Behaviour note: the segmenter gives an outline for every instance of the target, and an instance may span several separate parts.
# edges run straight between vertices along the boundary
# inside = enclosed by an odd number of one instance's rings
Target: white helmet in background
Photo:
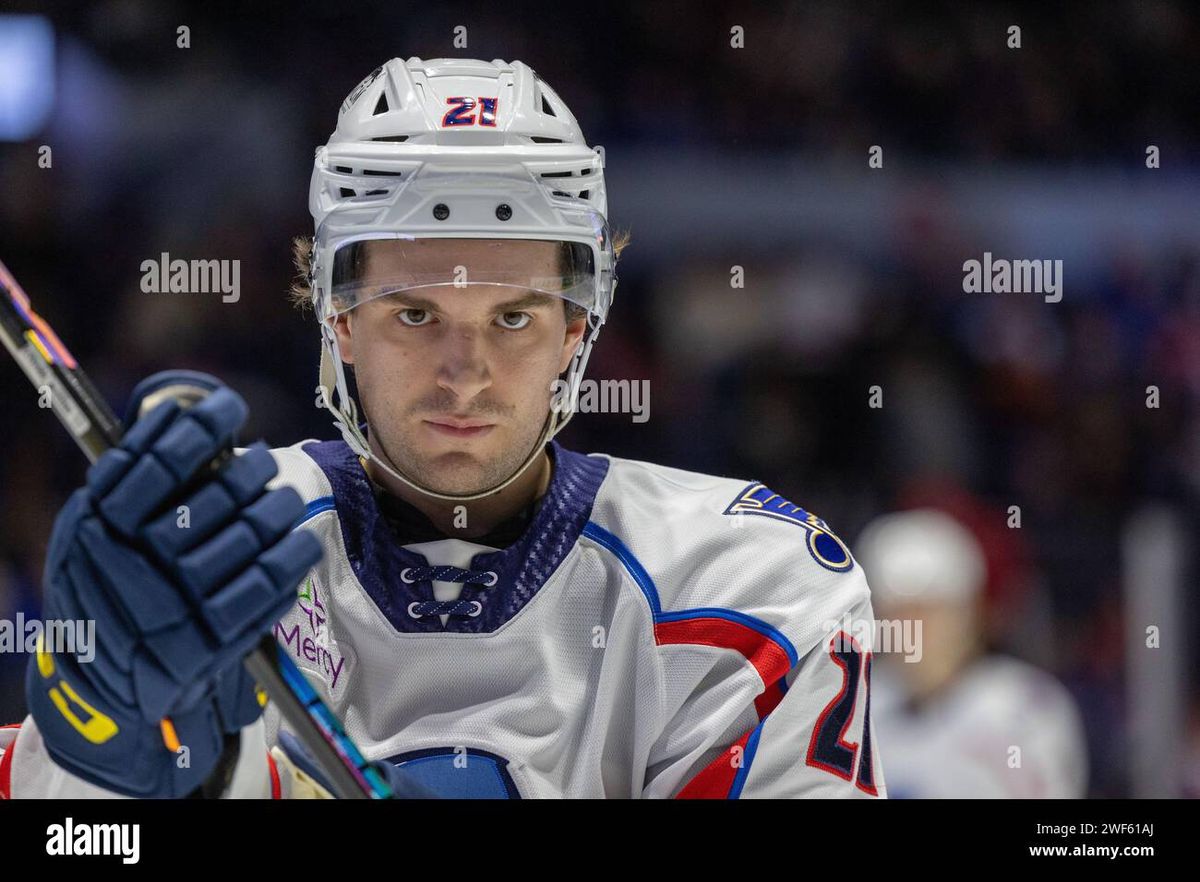
[[[856,544],[854,555],[864,569],[876,603],[959,603],[973,600],[981,594],[986,580],[986,560],[980,545],[971,531],[945,512],[930,508],[924,508],[883,515],[870,522],[860,535]]]
[[[374,454],[358,424],[357,406],[349,393],[333,323],[338,316],[375,297],[429,285],[504,285],[556,295],[584,309],[588,325],[566,374],[567,389],[578,389],[593,344],[608,314],[616,286],[615,257],[607,220],[602,148],[589,148],[574,116],[552,89],[521,61],[415,58],[390,60],[357,85],[342,105],[336,127],[327,144],[316,151],[308,204],[315,223],[311,284],[323,342],[319,392],[348,445],[410,487],[440,499],[471,500],[497,492],[521,475],[574,414],[573,395],[552,407],[540,438],[520,468],[501,484],[473,494],[444,494],[420,485]],[[518,268],[478,273],[416,261],[422,272],[395,269],[386,279],[355,277],[357,242],[384,240],[402,256],[419,251],[422,241],[448,238],[521,239],[557,242],[561,273],[536,278]]]

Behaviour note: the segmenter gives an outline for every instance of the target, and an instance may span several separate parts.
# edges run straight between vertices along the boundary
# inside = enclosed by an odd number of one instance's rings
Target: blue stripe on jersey
[[[306,506],[304,514],[297,522],[293,528],[298,527],[322,512],[336,509],[335,502],[333,495],[328,495],[317,498],[309,502]]]
[[[588,521],[581,533],[606,548],[619,559],[633,578],[646,597],[656,621],[661,612],[661,607],[656,587],[651,577],[633,554],[618,537],[593,522]]]
[[[752,732],[747,742],[742,763],[735,776],[728,795],[728,799],[739,799],[755,755],[763,726],[770,715],[762,719]]]
[[[735,610],[709,607],[663,612],[657,590],[652,578],[637,558],[619,537],[589,520],[581,533],[609,550],[620,560],[646,597],[651,609],[655,623],[700,618],[723,618],[749,627],[774,641],[783,649],[793,667],[798,661],[798,654],[793,644],[782,632],[759,619]]]

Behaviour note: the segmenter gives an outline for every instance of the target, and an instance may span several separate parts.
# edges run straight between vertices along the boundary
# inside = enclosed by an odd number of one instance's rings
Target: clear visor
[[[464,289],[488,286],[508,291],[519,297],[532,292],[566,299],[591,311],[599,295],[595,249],[587,243],[569,241],[503,238],[444,238],[396,236],[360,239],[342,243],[333,254],[328,273],[331,314],[339,315],[369,301],[399,293],[436,288]]]

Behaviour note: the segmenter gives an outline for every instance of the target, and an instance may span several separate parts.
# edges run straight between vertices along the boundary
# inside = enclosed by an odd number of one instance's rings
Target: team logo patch
[[[853,559],[845,544],[834,534],[827,523],[817,516],[788,501],[760,483],[753,483],[743,490],[730,504],[723,513],[730,516],[751,515],[764,516],[794,524],[804,529],[806,533],[806,545],[814,560],[825,568],[839,572],[849,571],[853,566]]]

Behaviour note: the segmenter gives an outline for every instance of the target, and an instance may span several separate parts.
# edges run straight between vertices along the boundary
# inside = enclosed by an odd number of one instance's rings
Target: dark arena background
[[[1078,797],[1200,797],[1200,649],[1196,589],[1200,474],[1200,11],[1185,1],[1047,4],[644,2],[572,9],[560,3],[212,4],[118,0],[94,3],[5,3],[0,24],[0,256],[119,413],[137,380],[168,367],[210,371],[241,393],[252,407],[244,437],[276,445],[337,436],[326,412],[313,407],[319,349],[316,321],[289,305],[292,237],[313,233],[306,205],[314,146],[326,142],[342,100],[370,69],[392,57],[519,59],[531,65],[573,110],[589,142],[605,147],[610,224],[632,235],[619,263],[616,301],[588,365],[588,378],[626,380],[650,390],[646,413],[580,413],[560,438],[564,446],[756,481],[822,517],[848,545],[880,514],[935,507],[969,528],[986,558],[979,651],[1022,660],[1054,676],[1078,711]],[[9,358],[0,363],[0,620],[39,617],[42,567],[54,518],[87,464]],[[141,265],[162,255],[240,261],[240,297],[143,292]],[[969,261],[1043,261],[1059,287],[1036,292],[971,289]],[[0,724],[23,719],[26,653],[0,652]],[[903,757],[890,751],[881,717],[879,753],[894,798],[903,796]],[[1053,796],[1036,788],[1001,795]]]

